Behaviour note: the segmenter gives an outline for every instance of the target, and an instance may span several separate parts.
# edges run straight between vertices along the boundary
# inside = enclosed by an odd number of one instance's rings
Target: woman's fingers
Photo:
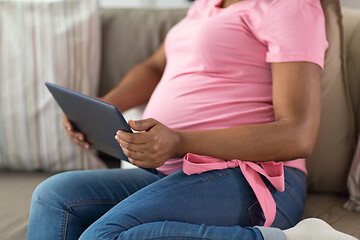
[[[73,130],[72,124],[71,124],[66,115],[63,115],[62,120],[63,125],[66,130],[69,131]]]
[[[146,144],[134,144],[126,142],[122,140],[116,135],[115,138],[118,142],[122,148],[125,148],[132,151],[143,152],[141,153],[147,152],[148,149],[148,145]]]
[[[90,149],[91,146],[90,145],[88,142],[79,140],[77,137],[73,137],[75,138],[71,138],[73,142],[82,147],[86,149]]]
[[[123,152],[128,158],[139,161],[139,162],[141,161],[145,161],[143,160],[145,157],[144,153],[133,151],[129,150],[125,148],[122,148]]]
[[[137,133],[133,133],[125,132],[120,130],[116,132],[116,136],[123,141],[128,143],[135,144],[143,144],[147,143],[151,140],[150,138],[151,136],[145,132]]]
[[[74,129],[71,123],[66,116],[65,114],[62,119],[63,125],[69,135],[74,143],[86,149],[90,149],[91,145],[86,141],[85,140],[85,136],[80,132],[74,131]]]
[[[135,133],[130,133],[118,130],[115,137],[119,143],[123,150],[125,155],[134,160],[133,164],[142,167],[158,167],[160,166],[169,159],[177,156],[177,150],[180,143],[180,137],[178,132],[167,127],[161,123],[153,119],[144,119],[146,120],[134,121],[129,121],[130,127],[135,130],[140,130],[143,132]]]
[[[148,118],[150,119],[136,120],[138,121],[131,120],[130,119],[128,123],[131,128],[137,131],[148,131],[159,123],[158,121],[152,118]]]

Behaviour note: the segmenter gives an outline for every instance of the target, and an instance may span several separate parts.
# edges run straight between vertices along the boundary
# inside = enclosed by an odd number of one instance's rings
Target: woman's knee
[[[97,231],[96,231],[97,229],[93,227],[92,228],[92,224],[90,227],[85,230],[79,238],[79,240],[99,240]]]
[[[65,198],[74,191],[78,182],[78,176],[77,172],[63,172],[65,173],[60,173],[53,176],[45,180],[37,186],[33,194],[32,198],[32,202],[36,202],[38,201],[46,203],[53,205],[62,205]]]
[[[142,224],[143,222],[136,213],[126,210],[126,206],[124,209],[120,203],[114,207],[87,228],[83,233],[79,239],[82,240],[117,239],[124,239],[123,236],[129,230]]]
[[[128,230],[120,226],[115,227],[113,226],[108,226],[101,223],[96,222],[93,224],[84,231],[80,237],[79,240],[90,240],[111,239],[122,239],[123,234]]]

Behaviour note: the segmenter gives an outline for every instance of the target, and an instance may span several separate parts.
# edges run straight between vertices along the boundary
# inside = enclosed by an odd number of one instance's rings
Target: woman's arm
[[[99,99],[110,104],[117,106],[118,109],[123,112],[133,107],[146,103],[149,99],[154,89],[160,80],[166,65],[166,58],[164,50],[164,45],[161,45],[160,47],[150,58],[136,66],[131,70],[116,87],[103,97]],[[82,147],[88,149],[90,148],[90,143],[87,142],[83,133],[76,131],[66,116],[64,115],[62,119],[63,124],[66,130],[73,142]]]
[[[182,154],[192,150],[199,154],[208,155],[221,158],[226,160],[237,159],[252,161],[277,161],[294,159],[309,156],[315,144],[320,121],[321,103],[321,69],[317,65],[310,63],[300,63],[276,63],[272,64],[273,80],[273,101],[275,117],[275,121],[270,123],[254,125],[242,126],[226,129],[206,131],[186,131],[180,132],[181,139],[182,144],[179,153]]]
[[[249,161],[282,161],[305,157],[310,155],[315,144],[319,126],[321,107],[321,68],[316,64],[305,62],[293,62],[289,63],[272,63],[273,87],[273,101],[275,116],[275,121],[266,124],[248,125],[225,129],[190,131],[177,131],[170,129],[153,119],[149,119],[135,122],[130,120],[131,127],[137,130],[146,132],[131,134],[119,131],[116,137],[126,154],[134,164],[143,167],[160,167],[168,158],[181,157],[188,153],[210,156],[226,160],[237,159]]]
[[[118,85],[103,97],[100,99],[103,101],[111,104],[117,107],[122,112],[127,110],[133,107],[146,103],[149,99],[156,86],[160,80],[164,71],[166,64],[166,58],[163,44],[150,58],[131,69],[128,73]]]

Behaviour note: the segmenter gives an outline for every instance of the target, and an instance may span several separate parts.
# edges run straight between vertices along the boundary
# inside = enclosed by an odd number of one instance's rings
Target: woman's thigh
[[[38,186],[33,195],[28,230],[28,239],[77,239],[84,230],[114,206],[130,195],[142,188],[162,178],[140,169],[114,169],[112,170],[73,171],[58,174],[46,180]]]
[[[181,171],[166,177],[144,188],[118,204],[92,225],[84,236],[94,236],[94,239],[110,239],[116,234],[142,224],[147,223],[165,221],[180,222],[220,226],[250,226],[251,224],[248,208],[256,202],[256,198],[252,190],[241,172],[239,168],[207,172],[199,175],[186,175]]]
[[[187,176],[181,171],[160,180],[144,188],[118,204],[92,225],[89,228],[82,237],[90,236],[94,236],[94,239],[108,239],[120,234],[136,226],[148,223],[167,221],[212,226],[245,226],[262,225],[264,218],[261,208],[254,208],[257,204],[257,200],[251,188],[244,177],[239,168],[207,172],[200,175]],[[281,214],[276,214],[275,224],[284,227],[288,227],[292,226],[294,222],[300,219],[302,211],[301,205],[303,202],[301,196],[298,204],[298,199],[294,199],[294,191],[298,195],[302,195],[302,193],[297,193],[298,188],[292,188],[293,180],[287,183],[287,189],[284,193],[280,193],[269,186],[277,204],[285,207],[277,207]],[[292,174],[288,175],[288,169],[286,168],[285,178],[294,178]],[[296,214],[292,213],[294,207],[298,207],[299,211],[296,210]]]
[[[287,229],[296,225],[301,219],[303,213],[306,197],[306,175],[301,171],[297,169],[289,167],[284,168],[285,187],[285,191],[281,192],[277,191],[269,182],[267,179],[263,178],[264,182],[268,187],[273,197],[276,204],[276,214],[274,222],[271,226],[282,229]],[[265,222],[265,218],[258,201],[250,207],[249,210],[252,225],[262,226]]]
[[[275,201],[277,205],[277,210],[275,220],[272,226],[282,229],[287,229],[294,226],[301,220],[304,210],[307,192],[306,175],[301,171],[297,169],[289,167],[285,167],[285,191],[283,192],[276,191],[276,189],[271,186],[271,191]]]

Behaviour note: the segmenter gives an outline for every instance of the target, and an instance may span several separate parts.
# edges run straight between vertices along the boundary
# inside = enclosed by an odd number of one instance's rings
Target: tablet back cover
[[[60,107],[73,125],[75,129],[81,132],[86,136],[86,140],[94,146],[94,148],[102,151],[112,156],[129,162],[127,157],[123,152],[119,144],[114,138],[118,130],[124,130],[122,131],[133,132],[122,115],[116,107],[98,100],[51,83],[46,83],[46,85]],[[145,169],[154,173],[157,171],[153,169]]]

